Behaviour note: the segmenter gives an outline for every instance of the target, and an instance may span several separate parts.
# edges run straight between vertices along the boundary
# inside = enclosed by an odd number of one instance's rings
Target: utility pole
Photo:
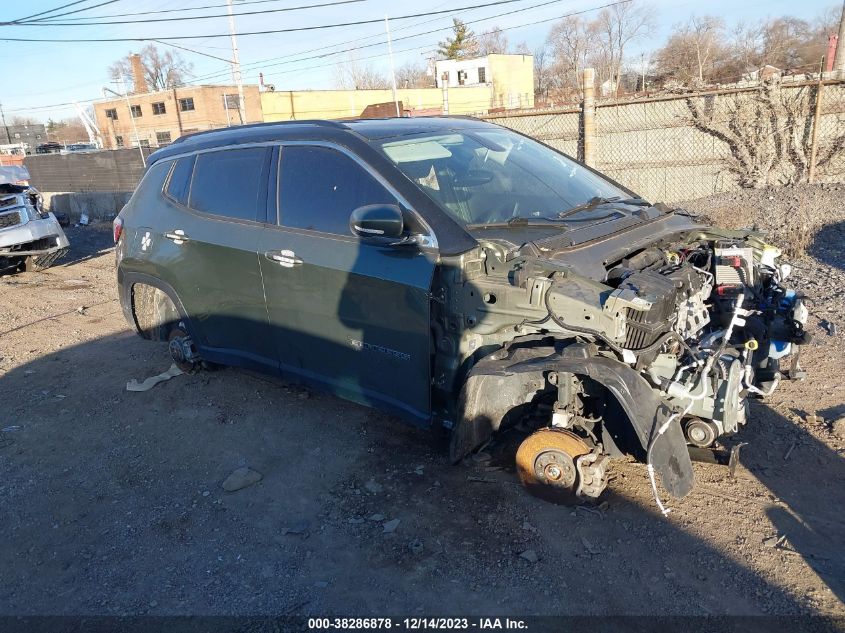
[[[232,49],[232,62],[233,76],[238,88],[238,106],[240,119],[242,124],[246,123],[245,104],[241,70],[240,66],[233,10],[232,5],[232,0],[227,0],[227,9],[229,17],[229,25]]]
[[[837,47],[834,62],[833,70],[837,72],[841,75],[845,72],[845,2],[843,2],[843,10],[840,19]]]
[[[146,158],[142,147],[140,141],[134,116],[132,114],[132,110],[124,78],[122,74],[120,74],[120,83],[123,94],[128,110],[130,121],[131,121],[136,143],[140,153],[143,167],[146,168]]]
[[[8,144],[11,144],[11,140],[10,133],[8,127],[6,123],[5,116],[2,108],[2,104],[0,104],[0,119],[2,119],[2,124],[4,128],[7,141]]]
[[[595,167],[595,87],[595,70],[592,68],[585,68],[582,72],[582,89],[583,93],[582,110],[582,160],[587,166]]]
[[[385,13],[385,24],[389,57],[390,68],[392,84],[392,95],[396,111],[396,117],[401,117],[396,91],[396,81],[391,39],[388,15]]]
[[[641,55],[641,64],[642,72],[641,91],[646,93],[646,69],[647,69],[644,51]]]

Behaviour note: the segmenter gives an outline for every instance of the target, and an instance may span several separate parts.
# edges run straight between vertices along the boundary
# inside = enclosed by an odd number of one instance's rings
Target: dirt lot
[[[510,469],[476,459],[456,467],[448,465],[441,440],[380,413],[287,385],[273,378],[232,369],[179,376],[145,393],[126,392],[126,381],[159,373],[171,365],[164,347],[137,338],[124,321],[117,303],[108,225],[69,230],[72,251],[62,264],[46,272],[0,277],[0,527],[0,614],[499,614],[845,614],[845,485],[845,430],[836,436],[830,422],[845,415],[843,385],[845,256],[842,223],[822,229],[794,276],[813,300],[809,328],[816,338],[801,354],[807,381],[785,384],[771,400],[754,404],[741,466],[732,480],[723,467],[695,464],[697,488],[664,519],[655,511],[644,466],[631,463],[616,464],[604,505],[574,508],[552,505],[526,495]],[[236,492],[224,492],[220,482],[244,464],[263,474],[263,481]],[[835,336],[821,325],[829,320],[839,325]]]

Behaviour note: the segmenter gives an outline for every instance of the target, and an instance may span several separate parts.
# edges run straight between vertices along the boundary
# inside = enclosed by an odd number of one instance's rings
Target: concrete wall
[[[754,93],[729,90],[722,93],[709,93],[692,97],[676,96],[615,103],[601,103],[596,106],[595,168],[650,200],[676,202],[740,188],[737,177],[729,170],[731,151],[726,142],[694,125],[687,100],[691,98],[705,111],[712,113],[716,126],[729,126],[744,98],[753,104]],[[798,114],[788,116],[784,110],[775,113],[778,138],[785,138],[781,152],[797,154],[799,161],[809,155],[809,138],[814,123],[818,124],[818,182],[845,182],[845,83],[824,86],[821,113],[818,122],[812,121],[815,93],[815,84],[783,88],[783,100],[801,104]],[[560,110],[493,114],[486,119],[540,140],[574,157],[578,156],[581,128],[579,107]],[[774,135],[767,134],[759,142],[771,145],[771,156],[778,154]],[[759,116],[753,108],[742,108],[745,117]],[[807,180],[805,173],[798,175],[800,183]],[[791,159],[783,161],[790,168]]]
[[[57,214],[62,213],[68,215],[73,223],[78,221],[82,213],[88,214],[90,220],[111,220],[117,215],[132,195],[132,191],[120,192],[116,191],[110,192],[98,191],[96,192],[42,192],[45,207],[50,211]]]
[[[144,171],[139,149],[125,149],[119,150],[61,155],[61,154],[34,155],[25,157],[24,164],[29,171],[31,184],[43,192],[52,192],[133,191]],[[144,150],[148,155],[151,150]]]
[[[338,119],[359,117],[367,106],[393,101],[392,90],[378,90],[277,91],[261,93],[261,104],[265,122],[310,119]],[[492,92],[490,85],[454,88],[448,90],[449,114],[469,114],[488,111]],[[407,113],[439,114],[443,105],[443,91],[438,88],[397,88],[397,98]]]
[[[118,150],[64,155],[54,154],[27,156],[24,163],[30,173],[30,183],[42,193],[46,208],[52,212],[68,214],[74,222],[84,212],[92,219],[111,220],[127,202],[144,172],[144,168],[138,149]]]

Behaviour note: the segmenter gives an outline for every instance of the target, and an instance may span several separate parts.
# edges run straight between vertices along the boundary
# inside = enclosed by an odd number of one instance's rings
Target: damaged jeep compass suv
[[[799,296],[782,285],[790,267],[778,263],[779,250],[754,232],[710,228],[681,210],[650,203],[593,170],[536,141],[492,124],[468,119],[426,118],[335,122],[308,121],[238,127],[187,136],[153,154],[143,180],[115,222],[120,299],[127,319],[147,338],[169,341],[171,353],[184,367],[206,362],[262,368],[361,403],[383,408],[422,425],[439,424],[451,431],[451,459],[459,461],[516,420],[533,430],[516,452],[517,473],[528,487],[578,497],[598,497],[606,485],[609,460],[627,454],[647,463],[656,495],[655,472],[670,495],[684,496],[694,485],[690,454],[725,449],[724,440],[748,423],[747,397],[771,394],[783,377],[799,371],[793,345],[805,342],[806,311]]]

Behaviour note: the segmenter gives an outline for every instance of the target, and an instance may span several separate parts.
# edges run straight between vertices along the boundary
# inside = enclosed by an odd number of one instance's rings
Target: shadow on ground
[[[812,610],[783,586],[654,512],[643,479],[611,482],[606,511],[556,507],[527,496],[511,474],[479,464],[450,467],[440,444],[432,435],[365,408],[235,369],[177,377],[145,393],[126,393],[125,381],[161,371],[168,363],[163,347],[123,333],[66,348],[20,365],[0,378],[0,401],[7,403],[0,463],[4,547],[0,548],[0,614],[378,614],[463,613],[496,614],[801,614]],[[746,460],[751,470],[783,504],[772,504],[768,514],[795,552],[783,555],[802,557],[839,598],[843,597],[842,458],[763,405],[757,406]],[[265,475],[260,483],[235,493],[223,493],[219,483],[234,469],[247,464]],[[796,444],[788,461],[782,457],[790,441]],[[400,520],[394,532],[385,531],[387,521]]]
[[[845,262],[845,222],[839,222],[826,225],[817,231],[810,247],[806,251],[816,259],[830,266],[838,268],[843,268],[843,262]]]

